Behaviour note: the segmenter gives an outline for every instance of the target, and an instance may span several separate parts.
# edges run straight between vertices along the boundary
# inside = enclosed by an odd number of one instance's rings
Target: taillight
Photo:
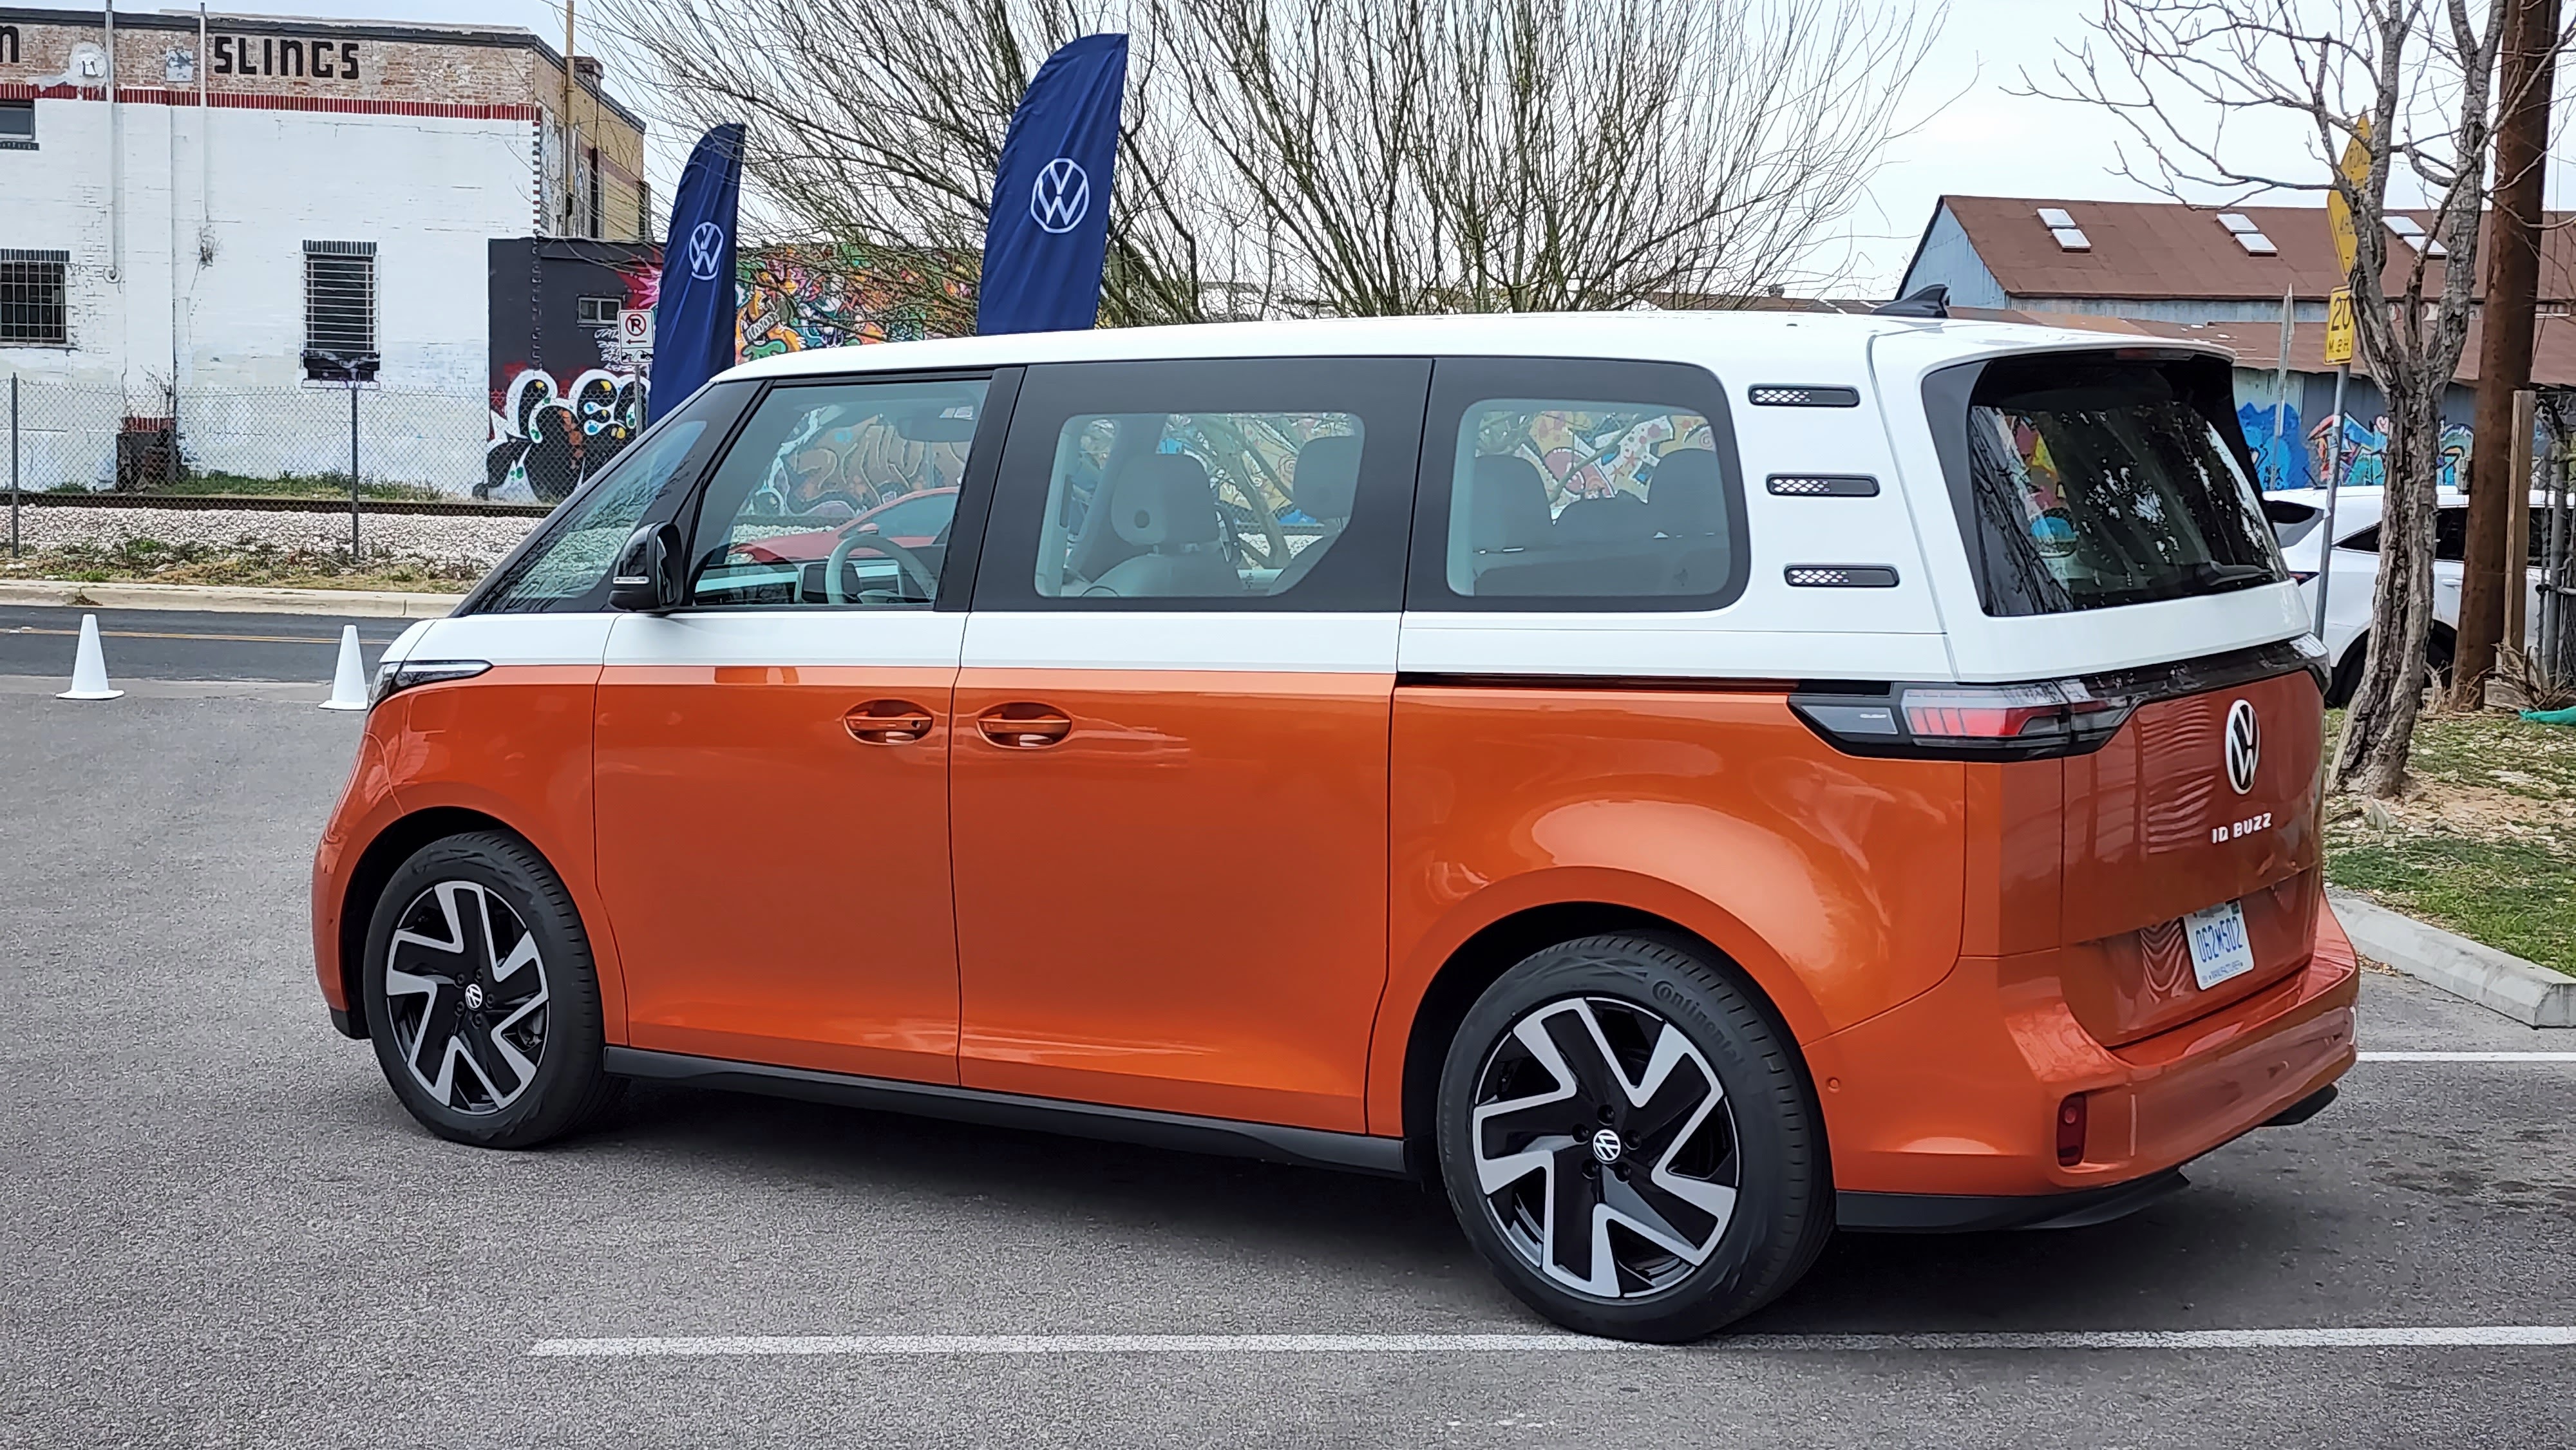
[[[2073,679],[2012,684],[1897,684],[1866,694],[1848,687],[1802,687],[1791,695],[1791,707],[1813,728],[1840,747],[1855,754],[1990,759],[2031,759],[2085,753],[2108,741],[2138,704],[2135,698],[2097,695],[2084,681]]]
[[[2085,1153],[2088,1122],[2087,1098],[2080,1094],[2065,1098],[2057,1111],[2055,1126],[2055,1144],[2057,1161],[2061,1166],[2072,1167],[2081,1162]]]
[[[2318,577],[2318,571],[2290,570],[2290,577],[2295,585],[2303,585]]]

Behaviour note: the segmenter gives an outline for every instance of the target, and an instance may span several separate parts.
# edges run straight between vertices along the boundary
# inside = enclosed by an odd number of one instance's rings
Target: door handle
[[[1028,702],[1012,702],[986,709],[977,718],[977,727],[987,740],[998,746],[1019,749],[1043,748],[1060,742],[1071,733],[1072,720],[1050,706]]]
[[[881,699],[862,702],[843,716],[845,726],[854,738],[864,743],[888,745],[916,742],[927,736],[935,723],[931,714],[923,707],[902,700]]]

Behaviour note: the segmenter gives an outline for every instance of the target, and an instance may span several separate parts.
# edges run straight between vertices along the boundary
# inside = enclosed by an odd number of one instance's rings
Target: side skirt
[[[604,1070],[615,1075],[846,1105],[882,1111],[1132,1143],[1177,1150],[1399,1177],[1411,1176],[1400,1139],[1229,1120],[732,1061],[610,1045],[605,1049]]]

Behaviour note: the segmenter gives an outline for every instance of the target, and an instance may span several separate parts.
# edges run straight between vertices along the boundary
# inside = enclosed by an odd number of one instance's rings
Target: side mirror
[[[686,601],[682,540],[675,524],[667,523],[637,529],[621,550],[611,576],[610,607],[621,610],[661,613],[680,608]]]

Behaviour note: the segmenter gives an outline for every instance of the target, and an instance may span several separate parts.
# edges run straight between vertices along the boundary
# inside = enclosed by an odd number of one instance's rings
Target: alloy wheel
[[[1575,997],[1547,1003],[1524,1014],[1490,1053],[1478,1076],[1470,1123],[1480,1197],[1502,1237],[1525,1261],[1565,1288],[1606,1299],[1634,1298],[1670,1290],[1710,1256],[1731,1221],[1740,1182],[1734,1119],[1708,1058],[1676,1026],[1650,1010],[1607,997]]]
[[[406,907],[389,942],[385,978],[386,1005],[399,1055],[416,1083],[444,1108],[469,1116],[500,1112],[523,1094],[533,1080],[543,1051],[547,1024],[548,981],[537,938],[507,901],[475,881],[451,880],[430,885]]]

